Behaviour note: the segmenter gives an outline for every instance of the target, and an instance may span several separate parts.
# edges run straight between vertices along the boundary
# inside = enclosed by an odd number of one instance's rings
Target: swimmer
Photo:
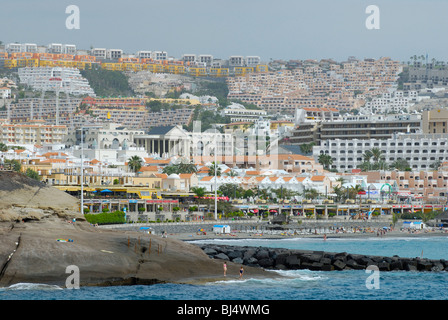
[[[239,275],[239,279],[242,279],[244,271],[243,267],[241,266],[239,273],[241,273]]]

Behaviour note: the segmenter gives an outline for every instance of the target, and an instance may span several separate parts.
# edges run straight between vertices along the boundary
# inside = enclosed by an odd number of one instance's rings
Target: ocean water
[[[375,281],[375,286],[372,286],[372,273],[368,273],[364,270],[336,271],[328,272],[304,270],[272,271],[272,277],[267,279],[252,279],[246,272],[245,279],[239,280],[236,275],[228,275],[227,280],[201,285],[162,284],[147,286],[99,287],[82,287],[78,289],[69,289],[42,284],[18,284],[5,288],[0,288],[0,300],[178,300],[337,300],[447,300],[446,288],[448,284],[448,272],[408,272],[402,271],[380,272]],[[404,238],[373,238],[355,239],[330,238],[326,240],[309,238],[276,240],[253,239],[247,240],[228,240],[200,241],[225,244],[276,247],[295,249],[305,249],[391,256],[396,255],[404,257],[424,257],[434,259],[448,259],[448,237]]]

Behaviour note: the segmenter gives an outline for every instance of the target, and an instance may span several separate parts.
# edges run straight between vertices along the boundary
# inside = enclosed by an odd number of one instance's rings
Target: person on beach
[[[325,233],[324,236],[324,241],[326,241],[327,237]]]
[[[244,270],[242,266],[241,267],[239,273],[239,279],[242,279],[244,272]]]
[[[227,266],[225,262],[224,262],[223,266],[224,276],[226,276],[227,270]]]

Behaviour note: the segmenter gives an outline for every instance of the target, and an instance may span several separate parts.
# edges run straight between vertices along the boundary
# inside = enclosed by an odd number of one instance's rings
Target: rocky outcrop
[[[209,244],[197,244],[210,258],[215,259],[227,260],[232,262],[254,267],[260,267],[265,269],[286,270],[307,269],[321,271],[365,270],[369,266],[375,266],[381,271],[448,271],[448,261],[443,259],[437,260],[422,258],[408,258],[396,256],[391,257],[356,254],[352,254],[345,252],[338,252],[340,253],[306,250],[292,250],[277,248],[236,246]]]

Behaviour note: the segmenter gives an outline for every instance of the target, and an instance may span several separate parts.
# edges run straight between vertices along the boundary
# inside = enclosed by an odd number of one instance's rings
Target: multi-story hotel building
[[[421,116],[417,114],[391,115],[386,116],[380,115],[368,115],[346,116],[330,121],[307,121],[299,123],[297,127],[292,132],[290,139],[291,144],[300,144],[314,142],[315,145],[321,145],[321,141],[338,139],[342,140],[357,139],[387,139],[392,137],[396,133],[418,133],[421,129]]]
[[[25,67],[19,69],[18,73],[21,83],[29,86],[35,90],[42,91],[57,91],[77,95],[84,95],[95,96],[93,89],[89,86],[88,80],[81,76],[79,69],[75,68],[49,67]]]
[[[32,121],[26,124],[14,124],[10,123],[6,120],[0,120],[0,142],[7,144],[17,144],[21,145],[25,144],[30,145],[39,144],[37,145],[61,144],[67,132],[67,127],[62,125],[57,126],[55,125],[47,125],[42,121]]]
[[[319,146],[313,146],[313,155],[316,160],[320,154],[326,154],[331,155],[333,162],[331,168],[342,172],[349,171],[356,168],[364,161],[363,154],[372,149],[377,148],[381,150],[384,161],[388,164],[400,159],[406,160],[409,164],[411,169],[415,171],[426,170],[430,169],[434,163],[448,161],[448,135],[444,134],[413,134],[399,133],[390,138],[381,140],[376,138],[364,139],[357,138],[353,139],[344,139],[322,140]]]
[[[448,133],[448,109],[436,108],[428,111],[423,111],[422,116],[422,133],[437,133],[444,134]]]

